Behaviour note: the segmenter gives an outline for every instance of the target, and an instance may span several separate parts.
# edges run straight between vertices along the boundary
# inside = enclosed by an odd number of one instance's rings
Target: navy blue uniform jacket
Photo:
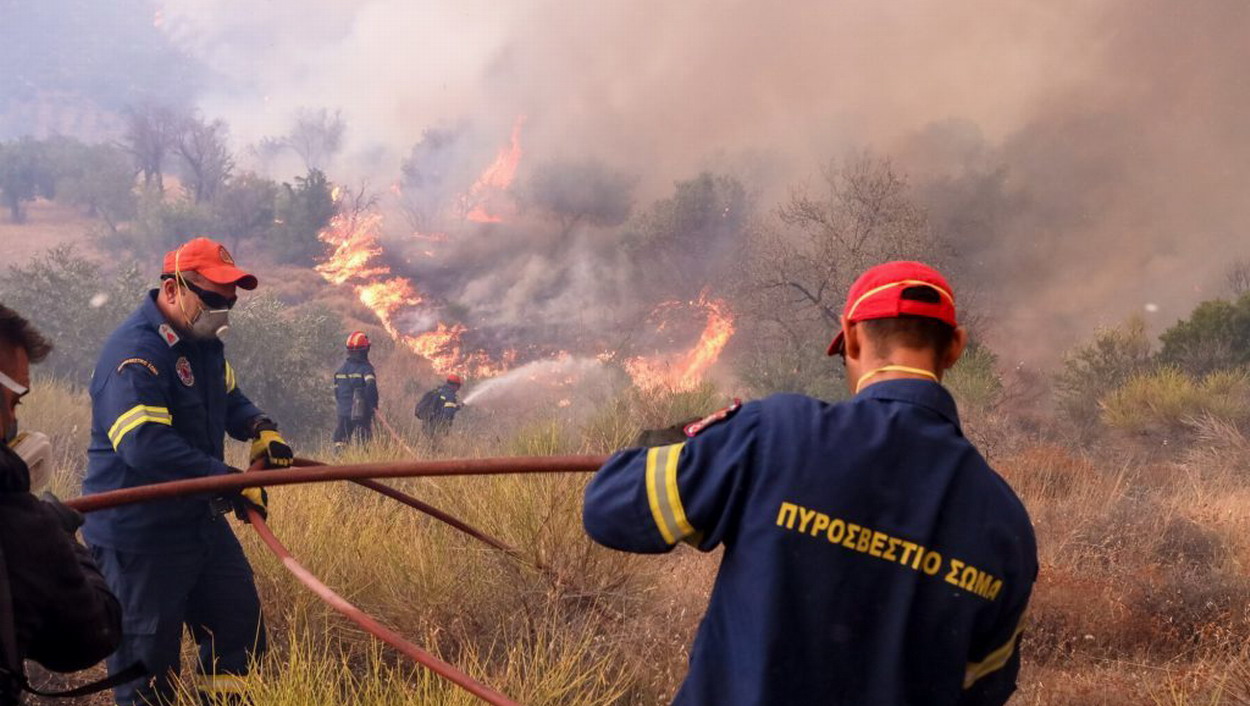
[[[338,417],[350,417],[353,397],[356,390],[361,390],[364,397],[366,418],[371,418],[378,406],[379,397],[374,366],[364,356],[350,354],[334,376],[336,410]]]
[[[721,567],[691,654],[689,673],[674,702],[682,706],[794,706],[814,704],[857,706],[943,706],[1002,705],[1014,690],[1022,619],[1037,572],[1036,545],[1030,521],[1020,500],[961,433],[954,401],[942,386],[929,381],[899,380],[874,383],[851,401],[833,405],[798,395],[779,395],[745,405],[736,415],[709,427],[683,444],[618,452],[597,474],[585,492],[584,524],[592,538],[610,547],[635,552],[666,552],[681,540],[707,551],[724,545]]]
[[[238,388],[233,369],[226,362],[221,341],[198,341],[176,334],[155,305],[155,289],[106,341],[91,381],[92,428],[83,493],[88,494],[167,481],[229,473],[223,458],[225,433],[241,441],[251,437],[251,422],[263,414]],[[83,535],[93,545],[134,552],[178,551],[196,548],[229,527],[211,508],[211,496],[196,496],[140,503],[87,514]]]

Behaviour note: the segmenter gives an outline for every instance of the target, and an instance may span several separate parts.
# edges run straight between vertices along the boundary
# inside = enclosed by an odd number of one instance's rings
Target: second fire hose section
[[[594,472],[607,459],[598,456],[496,458],[449,461],[416,461],[329,466],[307,459],[295,459],[295,469],[280,471],[260,471],[171,482],[121,490],[73,499],[66,503],[82,513],[156,499],[203,493],[223,493],[254,487],[351,480],[431,516],[517,559],[524,559],[517,549],[418,499],[374,480],[379,477],[418,477],[575,472]],[[517,702],[483,684],[410,642],[337,594],[298,562],[272,532],[259,512],[249,508],[248,519],[262,541],[297,579],[330,606],[366,631],[413,660],[493,706],[520,706]]]

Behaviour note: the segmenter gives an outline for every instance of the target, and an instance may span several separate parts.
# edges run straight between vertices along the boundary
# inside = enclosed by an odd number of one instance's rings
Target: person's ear
[[[161,280],[160,295],[168,304],[172,305],[176,303],[178,285],[175,278],[166,278]]]
[[[944,371],[954,366],[962,355],[968,343],[968,332],[962,327],[957,327],[954,332],[951,343],[941,361],[941,370]]]
[[[843,329],[845,358],[852,360],[859,360],[862,356],[863,341],[860,336],[861,331],[856,325],[843,322]]]

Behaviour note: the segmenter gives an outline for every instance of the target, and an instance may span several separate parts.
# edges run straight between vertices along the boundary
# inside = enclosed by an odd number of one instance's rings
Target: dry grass
[[[508,558],[390,500],[352,485],[310,485],[272,490],[272,526],[296,556],[328,584],[389,625],[525,704],[666,704],[684,674],[687,654],[718,560],[686,549],[661,557],[631,556],[599,549],[586,539],[579,524],[583,476],[410,479],[395,484],[522,549],[524,561]],[[1235,425],[1209,414],[1191,420],[1195,443],[1165,459],[1138,453],[1127,445],[1087,453],[1024,438],[1000,420],[981,431],[999,452],[991,460],[1024,498],[1037,525],[1042,573],[1034,597],[1020,689],[1013,705],[1250,706],[1250,585],[1245,567],[1250,566],[1250,443]],[[250,534],[240,527],[266,606],[274,650],[251,681],[256,704],[471,704],[474,700],[362,635],[297,584]],[[469,424],[435,448],[403,416],[398,422],[402,443],[380,429],[377,443],[341,454],[341,461],[444,455],[601,451],[622,445],[643,425],[695,415],[721,402],[714,390],[660,398],[629,393],[606,403],[580,425],[536,417],[503,434]],[[71,490],[85,443],[85,393],[41,378],[23,414],[24,427],[56,431],[68,467],[57,487]],[[301,455],[330,458],[331,451],[300,449]]]

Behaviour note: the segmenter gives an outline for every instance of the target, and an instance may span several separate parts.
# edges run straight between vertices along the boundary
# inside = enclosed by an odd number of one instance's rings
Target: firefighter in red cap
[[[207,238],[195,238],[165,256],[160,285],[146,295],[138,309],[116,329],[104,345],[90,385],[92,428],[83,493],[90,494],[160,482],[240,472],[223,462],[225,435],[251,443],[251,459],[269,468],[289,468],[294,455],[275,424],[242,391],[219,338],[226,327],[239,289],[254,290],[258,279],[237,267],[225,247]],[[102,571],[123,606],[122,644],[109,660],[110,674],[140,660],[148,669],[148,676],[118,686],[113,693],[118,705],[164,703],[174,698],[184,624],[198,644],[197,684],[204,699],[239,699],[248,665],[265,652],[266,636],[251,567],[223,514],[232,507],[242,520],[246,509],[268,510],[265,490],[254,487],[218,502],[211,497],[189,496],[123,506],[88,514],[82,531]]]
[[[334,378],[337,424],[333,439],[336,447],[341,448],[354,439],[364,442],[371,440],[373,419],[379,404],[379,395],[375,370],[368,357],[371,345],[367,335],[359,330],[349,334],[346,344],[347,359],[335,374]]]
[[[425,394],[416,406],[415,416],[424,423],[423,429],[427,436],[433,439],[446,434],[450,429],[456,415],[464,405],[457,399],[457,393],[462,385],[462,379],[457,373],[450,373],[443,384]]]
[[[940,380],[963,352],[967,334],[957,325],[954,292],[939,272],[918,262],[891,262],[869,269],[851,286],[840,329],[828,353],[842,357],[853,399],[834,405],[800,395],[778,395],[727,409],[684,428],[677,439],[618,452],[600,469],[585,491],[584,524],[592,538],[612,548],[641,553],[662,553],[684,541],[705,552],[724,546],[715,586],[691,653],[688,674],[673,703],[680,706],[862,706],[1003,706],[1015,688],[1024,617],[1038,569],[1035,540],[1027,511],[1007,483],[993,471],[962,432],[955,402]]]

